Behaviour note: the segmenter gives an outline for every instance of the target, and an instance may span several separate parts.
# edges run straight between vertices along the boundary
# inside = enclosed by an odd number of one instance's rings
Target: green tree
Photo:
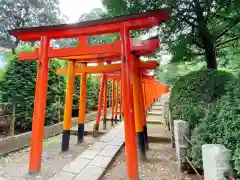
[[[217,69],[217,57],[221,50],[235,43],[240,37],[240,2],[237,0],[167,0],[144,0],[140,1],[136,0],[102,0],[110,16],[123,15],[138,12],[144,12],[150,10],[154,10],[167,7],[171,9],[170,19],[165,24],[161,26],[160,35],[163,43],[166,43],[166,46],[173,56],[172,61],[176,61],[183,60],[188,61],[195,58],[196,56],[200,56],[205,59],[208,68]]]
[[[8,55],[8,61],[4,75],[0,82],[0,98],[2,103],[7,103],[10,105],[9,109],[9,113],[11,113],[12,99],[14,95],[21,99],[17,104],[16,111],[16,125],[23,130],[27,130],[31,128],[32,119],[34,103],[34,99],[36,79],[37,67],[36,69],[37,61],[19,61],[15,55]],[[65,83],[64,78],[56,74],[56,70],[59,66],[58,60],[51,60],[50,63],[48,83],[47,98],[46,119],[45,124],[48,125],[58,121],[58,109],[60,105],[63,106]]]
[[[105,16],[106,15],[104,11],[100,8],[95,8],[90,11],[91,12],[85,13],[84,13],[80,16],[78,20],[79,22],[96,20],[101,18]],[[92,36],[88,37],[88,43],[91,44],[100,44],[113,43],[113,40],[116,39],[117,36],[112,34],[108,34],[104,35],[100,35]],[[57,46],[62,47],[70,47],[77,46],[78,44],[78,39],[76,38],[64,38],[66,39],[55,40]]]
[[[4,71],[1,67],[0,69],[0,81],[3,77],[4,75]]]
[[[82,21],[87,21],[96,20],[102,18],[106,16],[106,12],[102,11],[104,10],[100,8],[93,8],[89,13],[85,13],[80,16],[79,19],[80,23]],[[89,37],[88,42],[90,44],[100,44],[113,43],[114,39],[116,39],[117,35],[118,34],[104,34],[106,35],[101,35],[91,36]]]
[[[204,67],[204,63],[202,62],[178,62],[176,63],[170,63],[161,65],[155,70],[155,74],[160,82],[163,82],[167,84],[168,85],[173,86],[176,81],[183,76],[187,75],[187,74],[197,70],[199,70]]]
[[[12,37],[8,34],[7,30],[11,29],[27,27],[34,26],[47,25],[56,24],[61,22],[60,18],[59,1],[57,0],[50,0],[46,1],[38,0],[0,0],[0,45],[7,48],[11,48],[13,52],[18,45],[20,41],[16,38]]]
[[[88,76],[87,74],[87,79],[86,86],[87,84],[86,102],[86,110],[89,109],[94,110],[97,108],[98,102],[98,98],[100,87],[100,83],[98,79],[96,79],[92,76],[95,76],[90,74]],[[73,116],[78,116],[79,104],[80,86],[81,77],[77,76],[75,79],[75,84],[73,98]]]

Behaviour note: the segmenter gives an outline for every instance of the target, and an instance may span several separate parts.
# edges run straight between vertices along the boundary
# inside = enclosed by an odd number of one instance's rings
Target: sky
[[[69,23],[72,23],[77,21],[81,14],[90,12],[92,9],[97,8],[102,8],[101,0],[60,0],[60,8],[63,14],[66,15],[69,19]]]
[[[3,60],[4,56],[3,53],[0,52],[0,68],[4,66],[4,61]]]

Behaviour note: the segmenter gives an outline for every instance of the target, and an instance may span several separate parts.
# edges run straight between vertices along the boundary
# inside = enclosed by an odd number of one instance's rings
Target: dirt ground
[[[193,175],[183,174],[179,172],[177,168],[177,164],[174,150],[171,148],[169,143],[151,143],[149,144],[150,148],[147,152],[147,156],[148,160],[145,162],[139,162],[139,172],[140,180],[198,180],[197,176]],[[116,159],[110,166],[103,177],[102,176],[101,180],[127,180],[126,170],[125,153],[125,149],[123,148],[117,156]]]

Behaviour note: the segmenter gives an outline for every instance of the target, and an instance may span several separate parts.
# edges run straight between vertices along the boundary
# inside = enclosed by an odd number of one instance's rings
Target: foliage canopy
[[[240,38],[240,2],[237,0],[187,0],[144,0],[140,1],[136,0],[102,0],[110,16],[129,14],[137,12],[144,12],[150,10],[154,10],[162,8],[171,8],[171,14],[168,21],[161,26],[159,33],[163,43],[163,47],[168,49],[173,56],[172,61],[188,61],[195,58],[196,56],[200,56],[205,59],[208,68],[217,68],[217,54],[221,52],[221,50],[232,45],[236,45],[237,40]]]

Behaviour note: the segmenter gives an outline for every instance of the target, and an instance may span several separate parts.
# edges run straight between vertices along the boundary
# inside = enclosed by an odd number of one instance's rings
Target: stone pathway
[[[152,110],[146,114],[148,115],[152,115],[155,116],[153,115],[160,117],[163,115],[163,106],[161,105],[153,105],[152,108]]]
[[[117,153],[124,144],[124,131],[123,122],[122,122],[110,131],[104,135],[96,142],[91,145],[88,149],[83,152],[78,156],[71,162],[64,166],[65,167],[50,180],[98,180],[103,174],[108,166],[114,158]]]

